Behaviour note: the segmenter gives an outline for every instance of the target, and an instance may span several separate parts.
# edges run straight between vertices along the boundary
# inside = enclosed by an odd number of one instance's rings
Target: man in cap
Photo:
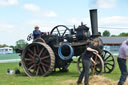
[[[121,72],[120,81],[119,79],[118,85],[124,85],[124,83],[126,80],[128,72],[127,74],[127,68],[126,61],[128,58],[128,39],[126,40],[122,43],[120,47],[119,52],[118,60],[119,68]]]
[[[33,32],[34,39],[41,38],[41,33],[39,29],[39,26],[37,25],[36,24],[35,29]]]

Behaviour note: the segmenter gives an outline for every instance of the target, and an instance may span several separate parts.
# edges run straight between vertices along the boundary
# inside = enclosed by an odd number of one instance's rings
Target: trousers
[[[126,80],[127,76],[127,70],[126,59],[118,58],[117,62],[118,61],[119,68],[121,72],[120,81],[119,79],[118,85],[123,85]]]
[[[83,69],[79,77],[77,82],[80,83],[82,82],[83,78],[85,78],[84,83],[84,85],[89,85],[89,75],[90,63],[90,59],[82,59]]]

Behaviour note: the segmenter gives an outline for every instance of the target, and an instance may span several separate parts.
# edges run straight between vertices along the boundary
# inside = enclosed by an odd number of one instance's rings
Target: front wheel
[[[112,53],[106,50],[102,50],[104,51],[101,53],[101,55],[104,61],[104,72],[106,73],[110,73],[114,70],[115,66],[115,61],[116,63],[115,58],[112,54]]]

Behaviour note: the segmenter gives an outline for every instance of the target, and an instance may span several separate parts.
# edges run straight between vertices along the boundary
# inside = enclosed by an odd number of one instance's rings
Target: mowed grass
[[[71,63],[71,65],[69,67],[69,72],[54,72],[49,75],[50,76],[44,77],[31,77],[31,78],[25,75],[24,71],[23,71],[22,67],[20,67],[19,68],[18,63],[0,63],[0,85],[67,85],[69,84],[65,83],[65,81],[72,80],[77,81],[77,79],[79,75],[79,73],[77,71],[77,64],[75,63]],[[106,77],[114,81],[117,81],[118,80],[120,76],[120,72],[118,66],[118,64],[116,64],[116,66],[113,72],[108,74],[104,73],[101,74],[101,75]],[[6,73],[8,68],[11,69],[16,69],[16,68],[20,69],[21,73],[22,74],[16,75],[17,74],[11,75],[7,75]],[[76,58],[75,60],[77,60]]]
[[[20,58],[19,54],[15,54],[17,53],[13,54],[4,54],[0,55],[0,60],[13,59],[20,59]]]
[[[76,68],[73,67],[76,67],[76,64],[72,64],[70,67],[70,72],[64,72],[66,73],[59,72],[55,72],[46,77],[31,77],[31,78],[25,75],[25,73],[24,73],[22,68],[18,66],[18,63],[1,63],[0,66],[0,85],[66,85],[62,82],[68,80],[76,80],[78,76],[78,73]],[[22,73],[18,75],[7,75],[6,73],[8,68],[11,69],[20,68],[20,70]]]

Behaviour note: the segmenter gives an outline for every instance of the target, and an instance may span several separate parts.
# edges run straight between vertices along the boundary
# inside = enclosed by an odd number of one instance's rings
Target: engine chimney
[[[98,26],[97,15],[97,9],[91,9],[90,12],[91,25],[92,31],[92,36],[94,37],[99,36],[98,30]]]

